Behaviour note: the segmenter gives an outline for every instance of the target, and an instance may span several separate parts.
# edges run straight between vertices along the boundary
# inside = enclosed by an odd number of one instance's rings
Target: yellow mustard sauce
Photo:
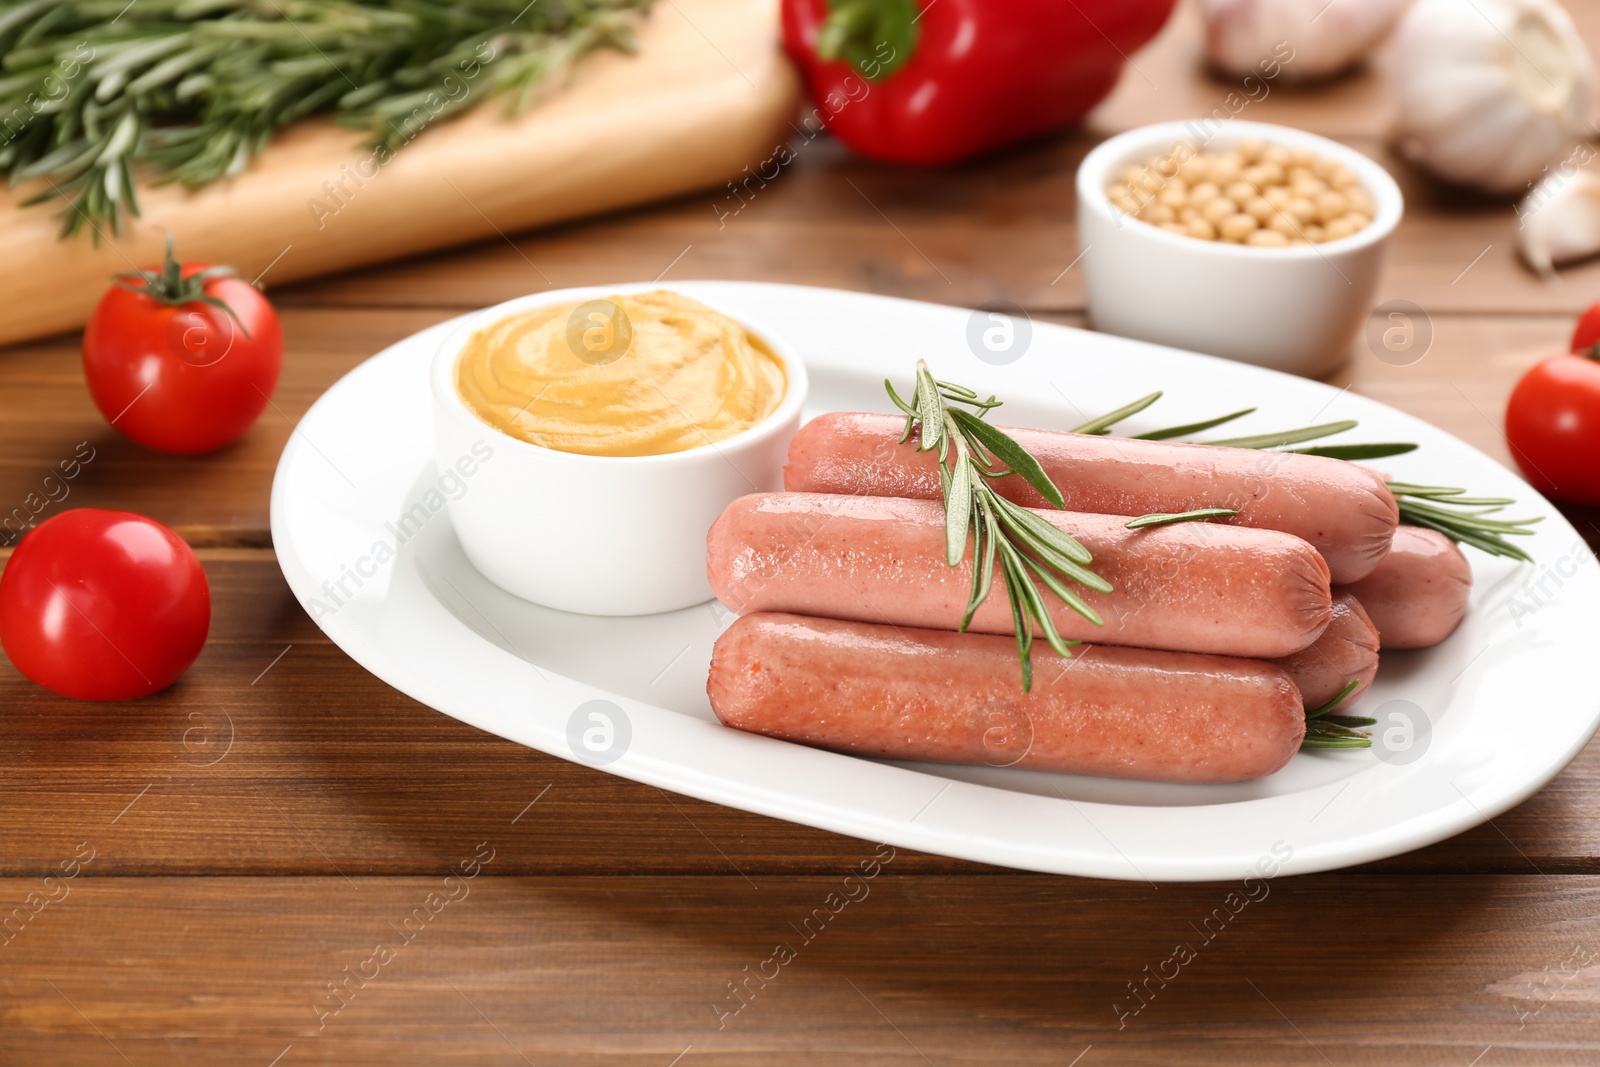
[[[767,345],[730,318],[697,301],[670,291],[659,290],[516,312],[476,332],[466,342],[456,363],[455,380],[459,396],[478,418],[502,432],[541,447],[570,453],[617,457],[667,454],[722,441],[760,423],[780,405],[788,385],[782,361]]]

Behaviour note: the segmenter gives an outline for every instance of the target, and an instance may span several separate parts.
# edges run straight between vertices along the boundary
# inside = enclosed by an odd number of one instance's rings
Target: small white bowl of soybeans
[[[1298,129],[1249,121],[1207,119],[1146,126],[1112,137],[1091,151],[1079,168],[1076,182],[1079,247],[1091,323],[1098,330],[1306,375],[1324,377],[1347,362],[1371,308],[1387,242],[1404,212],[1401,192],[1382,165],[1339,143]]]

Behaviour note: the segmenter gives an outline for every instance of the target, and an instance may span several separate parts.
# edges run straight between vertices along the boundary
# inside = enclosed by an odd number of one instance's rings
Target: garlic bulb
[[[1203,0],[1207,58],[1216,68],[1234,76],[1266,73],[1263,61],[1281,63],[1281,77],[1287,80],[1311,80],[1336,74],[1363,56],[1390,28],[1410,0],[1259,0]]]
[[[1551,274],[1555,266],[1600,254],[1600,178],[1587,170],[1576,170],[1564,165],[1543,180],[1518,207],[1520,250],[1529,264],[1544,274]]]
[[[1594,66],[1568,15],[1555,0],[1419,0],[1403,18],[1396,40],[1394,71],[1399,111],[1397,134],[1402,152],[1444,179],[1502,193],[1520,192],[1541,176],[1544,166],[1572,145],[1587,117],[1594,81]]]

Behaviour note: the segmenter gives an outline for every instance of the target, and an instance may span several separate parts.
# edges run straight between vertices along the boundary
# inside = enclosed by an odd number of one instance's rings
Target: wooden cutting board
[[[500,99],[428,128],[380,165],[359,132],[316,120],[287,130],[240,176],[193,193],[174,186],[140,188],[141,216],[95,244],[88,232],[65,240],[58,238],[60,203],[20,207],[36,186],[0,194],[0,293],[0,345],[82,326],[109,282],[109,275],[160,262],[164,231],[171,230],[182,258],[232,264],[248,280],[266,271],[261,284],[281,283],[719,184],[768,156],[785,137],[798,101],[798,78],[779,50],[776,0],[660,0],[640,23],[637,55],[599,51],[582,60],[567,85],[518,118],[508,118]]]

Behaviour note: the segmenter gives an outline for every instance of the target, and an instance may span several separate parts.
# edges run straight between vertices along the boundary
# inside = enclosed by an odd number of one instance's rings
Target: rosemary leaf
[[[1490,512],[1497,511],[1517,502],[1512,498],[1469,497],[1462,495],[1451,495],[1434,498],[1437,502],[1458,506],[1487,508]],[[1530,523],[1540,521],[1537,519],[1519,520],[1523,523]]]
[[[981,443],[985,449],[1011,471],[1021,476],[1055,507],[1064,507],[1064,498],[1035,458],[1004,432],[974,415],[954,408],[949,412],[959,428]]]
[[[948,400],[977,409],[980,417],[986,414],[988,410],[1002,406],[1002,402],[992,395],[987,400],[979,400],[977,392],[969,388],[941,380],[936,380],[941,396]]]
[[[968,602],[958,629],[962,632],[966,631],[976,611],[987,598],[992,588],[994,567],[999,537],[997,523],[981,493],[975,499],[979,520],[973,523],[974,548],[974,562],[973,581]]]
[[[1325,715],[1318,721],[1349,728],[1371,727],[1377,724],[1377,719],[1369,717],[1333,715]]]
[[[1418,484],[1395,481],[1388,482],[1391,492],[1402,493],[1411,496],[1429,499],[1441,497],[1459,496],[1466,491],[1460,488],[1428,486]]]
[[[1072,563],[1087,565],[1092,561],[1092,556],[1076,539],[1034,512],[1003,498],[995,496],[994,506],[1032,535],[1034,539],[1040,541]]]
[[[1037,536],[1029,526],[1019,521],[1018,512],[1026,512],[1012,504],[1011,510],[996,507],[995,511],[1003,527],[1012,534],[1019,546],[1029,549],[1047,565],[1061,574],[1087,587],[1103,593],[1113,592],[1110,584],[1100,577],[1059,552],[1053,544]],[[1101,622],[1099,616],[1086,608],[1084,612],[1086,617],[1097,624]]]
[[[1294,430],[1201,442],[1207,445],[1255,449],[1271,449],[1342,433],[1354,428],[1359,424],[1354,420],[1342,420]]]
[[[925,364],[919,361],[916,377],[916,389],[915,396],[921,433],[919,451],[929,451],[939,447],[941,462],[945,457],[941,444],[945,430],[944,407],[936,384]]]
[[[959,565],[965,552],[973,505],[972,464],[959,461],[965,450],[962,446],[957,449],[958,460],[949,476],[949,486],[944,495],[946,518],[946,563],[953,567]]]
[[[1213,518],[1231,517],[1237,514],[1236,510],[1223,508],[1205,508],[1179,513],[1151,513],[1131,519],[1124,525],[1129,529],[1138,529]]]
[[[1157,391],[1073,429],[1068,432],[1089,435],[1104,435],[1116,424],[1142,411],[1161,398],[1163,394]]]
[[[1003,563],[1009,573],[1014,573],[1016,577],[1016,588],[1021,594],[1024,612],[1036,622],[1041,632],[1052,649],[1065,658],[1070,657],[1070,650],[1057,631],[1044,598],[1027,573],[1030,568],[1037,572],[1043,572],[1043,568],[1029,560],[1009,544],[1002,543],[1000,547]],[[1052,578],[1058,588],[1062,588],[1059,582]]]
[[[1199,432],[1219,426],[1253,413],[1258,409],[1251,407],[1217,417],[1192,423],[1175,426],[1134,435],[1132,439],[1141,440],[1164,440]]]
[[[1327,457],[1352,461],[1384,458],[1416,451],[1418,445],[1411,443],[1374,443],[1372,444],[1328,445],[1284,450],[1292,453]]]
[[[1033,678],[1031,659],[1032,632],[1031,615],[1026,609],[1028,592],[1032,587],[1025,574],[1018,574],[1019,567],[1013,567],[1012,556],[1002,550],[1001,555],[1002,572],[1013,619],[1014,632],[1021,669],[1023,691],[1030,692]]]
[[[1370,737],[1361,738],[1336,737],[1308,734],[1301,744],[1301,749],[1360,749],[1371,748],[1372,744]]]
[[[1338,739],[1344,738],[1364,740],[1370,742],[1370,736],[1362,731],[1323,720],[1316,720],[1308,723],[1307,736]]]
[[[917,410],[902,399],[894,389],[890,380],[886,378],[883,383],[890,400],[907,416],[903,431],[898,443],[902,445],[908,442],[914,433]]]
[[[1044,564],[1023,555],[1023,562],[1051,592],[1055,593],[1065,604],[1097,625],[1103,625],[1103,621],[1093,609],[1069,588],[1062,583]],[[1075,645],[1081,642],[1070,641],[1065,644]],[[1058,650],[1064,657],[1068,654],[1064,651]]]
[[[1306,718],[1313,720],[1322,718],[1342,704],[1359,686],[1359,679],[1351,679],[1332,699],[1315,709],[1306,711]]]

